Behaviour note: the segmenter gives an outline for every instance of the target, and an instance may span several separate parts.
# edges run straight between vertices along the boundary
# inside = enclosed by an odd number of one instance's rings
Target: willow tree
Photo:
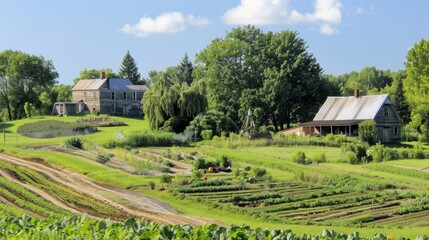
[[[405,95],[410,105],[413,123],[423,135],[426,141],[429,141],[429,40],[422,40],[417,43],[408,51],[405,64],[406,68],[407,76],[404,82]]]
[[[192,119],[201,112],[205,112],[207,108],[207,100],[204,94],[203,88],[198,84],[196,84],[189,86],[185,83],[181,84],[173,81],[165,72],[158,72],[150,88],[144,95],[142,100],[143,108],[145,115],[149,120],[151,129],[160,129],[160,128],[177,132],[183,131]]]

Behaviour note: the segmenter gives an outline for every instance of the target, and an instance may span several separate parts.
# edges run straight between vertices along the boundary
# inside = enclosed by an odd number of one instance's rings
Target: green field
[[[16,134],[17,127],[25,123],[50,119],[73,122],[80,117],[41,117],[5,123],[1,126],[6,132],[6,142],[1,141],[0,148],[7,153],[29,159],[40,159],[53,166],[74,171],[96,181],[107,185],[140,192],[162,200],[173,206],[177,211],[186,215],[214,219],[228,225],[246,225],[271,229],[282,228],[290,228],[296,234],[320,234],[325,228],[334,229],[338,232],[350,233],[358,231],[365,236],[372,236],[380,232],[386,235],[413,237],[426,234],[429,223],[429,204],[425,198],[429,188],[429,172],[424,171],[429,167],[429,159],[391,161],[358,165],[351,165],[344,162],[340,147],[304,146],[268,146],[262,147],[246,146],[230,148],[225,147],[219,148],[209,144],[199,144],[187,147],[170,147],[142,148],[129,150],[117,149],[102,149],[100,145],[114,138],[115,130],[122,130],[125,135],[133,131],[148,130],[148,122],[143,120],[114,117],[115,119],[126,122],[128,126],[112,127],[100,127],[98,132],[80,137],[92,148],[78,155],[62,149],[66,137],[42,139],[29,138]],[[70,205],[79,204],[86,213],[104,218],[103,214],[115,216],[116,209],[93,200],[86,200],[87,195],[69,189],[36,171],[1,161],[0,170],[8,173],[23,183],[52,192],[58,193],[58,198]],[[0,196],[0,208],[10,216],[19,216],[24,213],[40,218],[49,217],[59,218],[70,215],[69,211],[50,205],[39,195],[33,193],[16,182],[11,182],[5,177],[0,177],[2,189]],[[207,178],[206,185],[193,181],[193,176],[185,173],[168,173],[174,177],[170,186],[160,182],[160,177],[163,173],[158,171],[154,164],[160,164],[161,160],[174,160],[172,155],[181,156],[180,162],[190,165],[199,157],[215,162],[222,155],[231,160],[233,172],[227,173],[206,173]],[[153,170],[140,175],[114,167],[113,163],[101,164],[96,161],[94,149],[101,149],[113,155],[121,164],[130,168],[141,166]],[[304,165],[293,162],[293,156],[298,152],[304,152],[308,159],[315,159],[323,153],[326,157],[326,162]],[[266,169],[266,175],[255,178],[253,169]],[[149,187],[152,181],[156,185],[153,190]]]

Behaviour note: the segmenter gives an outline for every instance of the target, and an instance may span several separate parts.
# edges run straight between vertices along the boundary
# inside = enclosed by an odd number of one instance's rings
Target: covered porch
[[[362,120],[332,120],[330,121],[313,121],[300,124],[301,131],[303,135],[318,136],[323,136],[330,133],[335,135],[342,134],[348,136],[358,136],[358,125]]]

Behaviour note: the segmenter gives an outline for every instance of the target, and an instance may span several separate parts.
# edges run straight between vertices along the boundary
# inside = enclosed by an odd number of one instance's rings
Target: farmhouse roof
[[[74,90],[99,90],[104,87],[110,90],[121,91],[144,91],[148,90],[147,86],[143,85],[133,85],[131,81],[129,79],[111,78],[106,78],[104,79],[87,79],[81,80],[71,89]]]
[[[352,121],[356,120],[360,121],[370,119],[374,119],[381,107],[385,104],[391,104],[390,97],[386,94],[381,95],[374,95],[355,97],[356,96],[342,97],[328,97],[327,99],[313,119],[313,121]]]

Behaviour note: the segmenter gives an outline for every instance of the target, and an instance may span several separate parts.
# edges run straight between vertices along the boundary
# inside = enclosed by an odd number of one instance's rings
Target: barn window
[[[115,93],[113,91],[111,94],[111,99],[114,100],[115,100]]]
[[[133,92],[133,101],[137,101],[137,93],[135,92]]]
[[[96,92],[94,92],[96,91],[92,92],[93,96],[93,99],[96,99]]]
[[[125,91],[123,94],[123,99],[126,100],[127,98],[127,93]]]
[[[399,134],[399,130],[398,127],[395,127],[393,128],[394,134]]]
[[[386,106],[384,109],[384,116],[387,117],[388,117],[389,113],[389,110]]]

